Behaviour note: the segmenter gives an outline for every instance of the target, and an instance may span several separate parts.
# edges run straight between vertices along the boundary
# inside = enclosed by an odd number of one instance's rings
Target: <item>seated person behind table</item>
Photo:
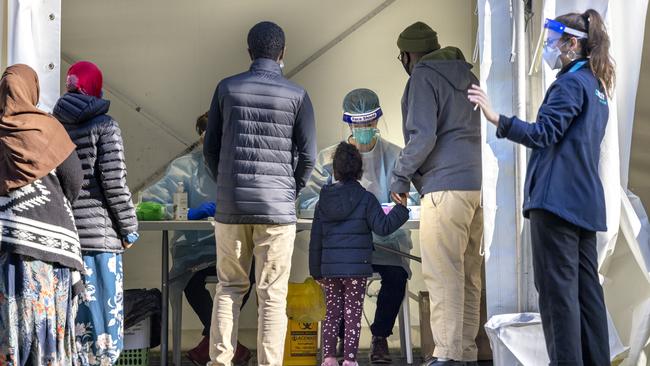
[[[388,178],[402,149],[384,139],[378,134],[377,124],[382,114],[378,97],[371,89],[354,89],[346,95],[343,102],[343,121],[350,127],[350,135],[346,141],[358,147],[363,161],[363,174],[360,180],[361,185],[375,196],[382,204],[391,202]],[[372,255],[373,271],[381,275],[381,286],[377,299],[377,305],[373,323],[371,327],[372,336],[370,359],[372,363],[388,364],[392,362],[389,352],[387,338],[391,335],[405,292],[407,281],[411,274],[408,259],[377,248]],[[333,166],[333,154],[338,145],[333,145],[320,152],[310,180],[297,199],[299,210],[312,209],[318,204],[320,190],[324,185],[334,183]],[[384,237],[373,234],[373,242],[407,253],[412,249],[410,230],[399,229],[394,234]],[[338,357],[342,357],[342,343],[344,328],[341,323],[339,334]],[[409,204],[419,204],[419,199],[410,199]]]
[[[187,356],[195,365],[205,365],[209,360],[209,336],[213,303],[211,295],[205,287],[205,281],[207,276],[216,276],[215,260],[216,254],[214,231],[175,231],[172,241],[172,252],[173,264],[169,278],[174,279],[173,286],[183,286],[187,301],[198,316],[204,328],[202,341],[194,348],[188,352]],[[207,125],[207,112],[196,120],[196,130],[200,137],[200,144],[194,151],[176,159],[170,165],[163,178],[142,192],[142,201],[157,202],[166,205],[167,216],[172,216],[173,195],[177,190],[178,184],[183,183],[188,196],[188,220],[197,220],[213,217],[215,212],[216,185],[205,168],[202,150],[203,138]],[[232,363],[235,365],[246,364],[251,357],[251,351],[239,343]],[[250,294],[250,288],[242,303],[245,304]],[[207,267],[193,273],[192,268]]]

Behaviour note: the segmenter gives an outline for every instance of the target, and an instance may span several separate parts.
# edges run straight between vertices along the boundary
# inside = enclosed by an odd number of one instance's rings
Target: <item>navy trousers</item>
[[[550,365],[610,366],[610,357],[607,322],[603,291],[599,281],[597,267],[597,244],[595,232],[582,229],[545,210],[532,210],[530,214],[530,221],[535,284],[539,293],[539,305],[546,344],[550,359]]]

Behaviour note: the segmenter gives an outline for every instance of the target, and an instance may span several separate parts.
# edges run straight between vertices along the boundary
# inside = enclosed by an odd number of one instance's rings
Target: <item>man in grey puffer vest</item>
[[[204,154],[208,168],[217,182],[216,229],[218,283],[213,308],[210,348],[211,366],[230,365],[233,357],[241,301],[250,285],[248,275],[254,257],[259,306],[258,317],[257,360],[259,365],[282,366],[287,321],[286,312],[286,299],[296,227],[295,199],[308,180],[315,162],[316,144],[314,112],[308,95],[304,89],[283,77],[281,70],[285,48],[284,32],[277,24],[262,21],[250,29],[248,36],[248,50],[253,62],[249,71],[222,80],[216,89],[209,112],[209,120],[204,145]]]
[[[400,52],[400,59],[410,78],[407,84],[402,102],[404,136],[406,145],[394,169],[391,181],[391,190],[395,196],[408,194],[411,181],[422,196],[420,235],[423,277],[430,296],[431,312],[430,322],[435,345],[434,357],[424,365],[463,365],[477,360],[476,338],[479,328],[482,259],[480,252],[483,223],[482,210],[480,202],[481,170],[480,114],[466,98],[470,85],[479,83],[459,49],[454,47],[440,48],[436,33],[424,23],[418,22],[404,29],[397,41]]]

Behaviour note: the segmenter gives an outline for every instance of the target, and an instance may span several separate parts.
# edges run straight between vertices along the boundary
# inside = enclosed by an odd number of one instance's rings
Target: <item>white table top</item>
[[[177,230],[204,230],[209,231],[214,229],[215,222],[212,218],[207,220],[177,221],[139,221],[139,231],[162,231],[166,230],[170,231]],[[298,219],[296,226],[297,231],[311,230],[312,219]],[[419,229],[419,220],[409,220],[401,227],[404,229]]]
[[[156,231],[171,230],[169,231],[178,230],[202,230],[209,231],[214,230],[215,220],[164,220],[162,221],[138,221],[139,231]]]

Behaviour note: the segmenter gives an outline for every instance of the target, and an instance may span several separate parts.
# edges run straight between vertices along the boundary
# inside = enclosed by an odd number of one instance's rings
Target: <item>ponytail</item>
[[[588,36],[586,52],[590,59],[590,65],[593,72],[603,85],[609,96],[613,92],[615,81],[615,70],[614,65],[609,53],[610,45],[610,40],[603,20],[599,13],[593,9],[589,9],[582,15],[587,21]]]
[[[610,41],[603,18],[598,12],[592,9],[589,9],[582,14],[576,13],[565,14],[556,18],[556,20],[570,27],[588,34],[588,39],[579,39],[582,49],[584,55],[588,57],[591,70],[600,82],[605,92],[610,96],[613,92],[615,81],[615,70],[613,61],[610,56],[609,52],[610,46]]]

